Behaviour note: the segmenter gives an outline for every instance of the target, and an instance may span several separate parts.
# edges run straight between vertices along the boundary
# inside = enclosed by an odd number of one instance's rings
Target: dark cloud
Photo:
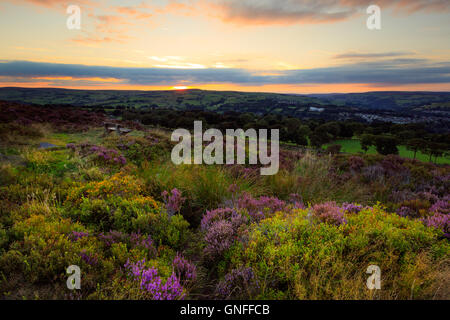
[[[276,75],[259,75],[244,69],[169,69],[155,68],[133,68],[44,63],[23,61],[12,61],[0,63],[0,76],[15,78],[62,77],[85,78],[113,78],[122,80],[124,83],[140,85],[174,85],[181,82],[193,85],[219,83],[228,83],[244,85],[291,84],[324,84],[361,83],[383,85],[383,84],[450,83],[450,63],[442,63],[436,64],[420,59],[393,59],[393,60],[374,62],[347,64],[333,67],[297,70],[276,71]]]

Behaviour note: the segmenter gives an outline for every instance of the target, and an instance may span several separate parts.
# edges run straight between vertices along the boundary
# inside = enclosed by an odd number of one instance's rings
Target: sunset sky
[[[193,0],[103,1],[81,0],[1,0],[0,5],[0,86],[43,87],[57,87],[87,89],[134,89],[143,90],[192,88],[228,90],[298,93],[357,92],[377,90],[409,90],[450,91],[450,0],[318,0],[314,1],[288,0]],[[369,30],[366,25],[368,5],[377,4],[381,9],[381,30]],[[81,29],[69,30],[65,24],[69,15],[66,11],[69,5],[78,5],[81,10]]]

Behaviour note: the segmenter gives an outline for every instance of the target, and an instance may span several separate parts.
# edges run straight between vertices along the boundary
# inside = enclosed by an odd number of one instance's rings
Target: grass
[[[357,154],[358,153],[364,153],[361,147],[359,139],[344,139],[342,140],[338,140],[324,146],[324,148],[332,144],[337,144],[342,145],[341,152]],[[414,158],[414,152],[406,149],[406,147],[401,145],[402,146],[398,146],[399,156],[412,159]],[[424,154],[420,152],[417,152],[416,159],[421,161],[428,162],[429,160],[429,155]],[[436,161],[437,164],[450,164],[450,157],[438,157]],[[374,146],[371,146],[367,152],[367,154],[376,154],[377,152]]]
[[[57,133],[53,133],[40,139],[39,143],[40,142],[48,142],[60,146],[64,146],[69,143],[78,142],[82,141],[91,143],[96,144],[100,143],[102,140],[102,136],[104,133],[104,128],[94,128],[85,132],[67,133],[63,133],[59,132]]]

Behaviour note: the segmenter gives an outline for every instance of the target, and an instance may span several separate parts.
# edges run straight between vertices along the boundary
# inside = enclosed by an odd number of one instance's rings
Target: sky
[[[0,8],[0,86],[49,87],[82,89],[181,90],[188,88],[266,92],[303,93],[359,92],[400,90],[437,91],[450,91],[450,0],[146,0],[111,1],[75,0],[1,0]],[[374,12],[367,13],[367,8],[375,3],[380,9],[380,29],[368,29],[367,22]],[[80,29],[68,28],[67,21],[73,22],[73,11],[66,11],[71,4],[80,8]]]

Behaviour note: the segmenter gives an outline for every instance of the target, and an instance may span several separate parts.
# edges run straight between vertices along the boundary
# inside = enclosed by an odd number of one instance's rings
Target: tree
[[[361,147],[364,151],[365,154],[371,146],[375,144],[374,141],[374,136],[370,134],[363,134],[361,137],[360,141]]]
[[[429,161],[432,162],[432,156],[436,157],[435,158],[435,162],[437,162],[437,158],[443,155],[448,149],[448,145],[447,145],[444,143],[429,142],[428,145],[428,151],[429,157],[430,155]]]
[[[305,125],[301,125],[295,130],[295,134],[294,141],[296,144],[307,146],[308,144],[307,136],[309,135],[311,131],[310,131],[309,127]]]
[[[324,144],[330,142],[331,140],[331,136],[329,136],[327,132],[320,129],[318,126],[310,136],[310,141],[312,146],[319,148]]]
[[[407,149],[414,152],[414,159],[416,159],[416,155],[417,151],[421,150],[425,150],[428,142],[423,139],[415,138],[407,141],[406,146]]]
[[[342,146],[338,144],[331,144],[333,145],[329,145],[326,150],[329,153],[334,154],[338,154],[340,151]]]
[[[335,122],[329,122],[319,126],[319,129],[333,136],[334,140],[335,139],[340,135],[340,127],[339,123]]]
[[[398,154],[398,149],[397,147],[398,141],[395,137],[382,135],[380,135],[375,137],[375,145],[377,152],[383,155],[394,154]]]
[[[410,140],[414,139],[416,137],[416,133],[414,131],[406,130],[405,131],[401,131],[396,134],[397,138],[398,137],[402,143],[406,143]]]

